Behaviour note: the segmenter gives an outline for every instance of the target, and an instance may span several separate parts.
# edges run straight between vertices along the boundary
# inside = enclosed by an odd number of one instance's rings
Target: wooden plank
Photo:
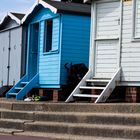
[[[85,94],[75,94],[72,96],[77,97],[81,97],[94,98],[98,98],[100,96],[98,95]]]
[[[96,87],[84,86],[80,86],[80,89],[95,89],[102,90],[106,87]]]

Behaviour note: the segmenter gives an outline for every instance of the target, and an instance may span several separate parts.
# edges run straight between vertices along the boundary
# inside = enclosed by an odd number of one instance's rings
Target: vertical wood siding
[[[1,54],[0,65],[1,65],[0,70],[0,79],[1,77],[0,81],[2,81],[4,86],[8,85],[7,84],[8,68],[7,70],[8,62],[8,57],[9,53],[8,55],[9,41],[9,31],[5,31],[7,32],[1,32],[0,35],[0,50]]]
[[[11,30],[11,34],[10,49],[11,47],[10,52],[10,66],[9,81],[9,85],[12,85],[18,82],[20,78],[21,64],[21,47],[22,43],[21,45],[22,37],[22,28],[20,27],[21,28],[16,28]]]
[[[67,72],[65,68],[64,67],[65,63],[71,63],[72,61],[72,64],[83,63],[88,67],[89,53],[89,44],[90,38],[89,40],[90,28],[90,17],[82,16],[67,15],[63,15],[62,18],[62,23],[63,21],[62,28],[63,28],[62,35],[62,46],[61,51],[62,49],[61,56],[61,85],[66,84],[67,74]]]

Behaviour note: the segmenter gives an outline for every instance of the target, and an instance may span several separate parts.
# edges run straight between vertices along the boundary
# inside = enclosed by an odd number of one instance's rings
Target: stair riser
[[[25,125],[25,129],[26,131],[35,132],[39,132],[48,133],[46,132],[53,133],[70,134],[75,135],[92,136],[97,136],[117,138],[126,138],[139,139],[140,137],[140,130],[131,130],[121,129],[121,128],[116,129],[98,128],[94,127],[90,128],[92,127],[89,128],[87,124],[87,127],[82,127],[72,126],[74,127],[59,125],[39,125],[27,124]]]
[[[35,104],[31,102],[32,103],[15,103],[11,103],[7,102],[7,103],[0,102],[0,107],[12,110],[29,111],[50,111],[55,112],[53,111],[62,112],[104,112],[109,113],[107,112],[114,113],[140,113],[140,104],[79,104],[64,104],[66,103],[51,104],[41,103]]]
[[[42,121],[47,122],[45,121],[54,122],[61,122],[78,123],[85,123],[92,124],[90,123],[95,124],[113,124],[120,125],[118,124],[123,125],[140,125],[140,117],[131,117],[127,116],[129,117],[111,116],[102,116],[98,115],[90,116],[74,115],[68,115],[64,114],[66,115],[60,114],[62,115],[54,114],[36,114],[34,118],[36,122],[37,121]]]
[[[21,112],[14,112],[2,111],[1,114],[1,118],[6,119],[15,119],[28,120],[34,120],[34,114],[32,113],[27,113],[23,112],[25,113]]]
[[[0,128],[4,128],[13,129],[18,129],[23,130],[24,126],[24,123],[20,122],[16,122],[2,121],[0,119]]]
[[[6,102],[0,102],[0,108],[5,109],[13,110],[12,109],[12,103]]]

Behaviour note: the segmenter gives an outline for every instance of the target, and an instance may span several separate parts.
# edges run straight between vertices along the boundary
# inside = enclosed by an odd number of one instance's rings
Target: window
[[[134,22],[133,20],[134,24],[134,28],[133,26],[134,34],[135,39],[136,38],[140,38],[140,1],[139,0],[135,0],[134,3],[134,8],[133,6],[134,10],[134,14],[133,18],[134,16]]]
[[[45,30],[44,34],[45,32],[44,37],[44,52],[48,52],[52,50],[52,38],[53,32],[52,34],[53,30],[53,21],[54,20],[50,19],[46,21],[45,24]]]

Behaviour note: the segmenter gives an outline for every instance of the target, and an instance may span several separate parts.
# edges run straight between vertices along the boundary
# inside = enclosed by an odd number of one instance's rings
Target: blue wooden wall
[[[61,56],[61,84],[65,84],[66,82],[67,72],[65,68],[64,67],[65,63],[71,63],[72,61],[72,64],[83,63],[88,67],[89,55],[89,50],[90,32],[90,17],[85,16],[67,15],[66,14],[62,16],[63,23],[62,36],[62,46],[61,51],[62,49]]]
[[[40,87],[56,88],[59,87],[60,79],[60,51],[59,53],[60,46],[60,42],[59,44],[60,38],[60,18],[59,14],[55,14],[53,13],[48,9],[46,9],[42,7],[37,13],[37,14],[31,16],[33,17],[31,21],[30,20],[30,24],[35,24],[33,23],[39,22],[39,41],[38,58],[38,65],[39,81]],[[45,20],[50,19],[50,18],[54,18],[53,23],[53,27],[52,52],[44,53],[43,50],[44,46],[44,42]]]
[[[38,59],[38,63],[39,83],[39,87],[44,88],[59,88],[61,84],[65,84],[66,82],[67,71],[65,70],[64,65],[66,62],[81,63],[85,63],[88,67],[89,53],[89,41],[90,21],[90,17],[82,16],[78,16],[63,14],[55,14],[53,13],[48,9],[42,7],[36,12],[34,12],[34,15],[31,15],[30,25],[34,23],[39,22],[39,40]],[[52,47],[52,51],[50,52],[45,53],[43,52],[44,44],[45,19],[54,18],[53,23],[53,32]],[[30,41],[28,42],[32,41],[34,40],[28,40]]]

